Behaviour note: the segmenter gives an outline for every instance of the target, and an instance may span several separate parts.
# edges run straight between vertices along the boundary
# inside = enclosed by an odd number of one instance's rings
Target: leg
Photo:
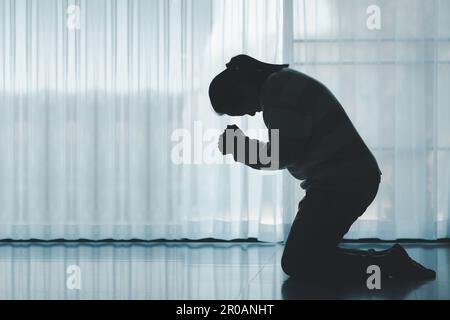
[[[309,278],[318,276],[322,278],[331,273],[343,279],[361,279],[367,277],[366,270],[369,265],[376,264],[382,269],[382,275],[399,279],[416,280],[435,279],[435,273],[412,260],[400,245],[396,245],[390,249],[380,252],[375,252],[371,250],[353,250],[338,248],[338,244],[357,218],[362,215],[373,200],[378,190],[378,184],[368,183],[362,183],[359,187],[346,190],[330,190],[322,189],[308,190],[306,195],[299,204],[299,211],[295,219],[288,237],[282,259],[282,268],[288,275]]]
[[[339,190],[319,189],[307,190],[306,195],[299,204],[299,211],[295,219],[288,237],[282,259],[282,268],[288,275],[309,277],[313,274],[318,275],[329,273],[331,268],[335,273],[361,274],[365,272],[363,260],[368,254],[358,254],[350,253],[346,250],[340,250],[337,246],[352,224],[366,209],[373,200],[378,189],[378,183],[368,184],[362,184],[357,188],[352,188],[348,190]]]

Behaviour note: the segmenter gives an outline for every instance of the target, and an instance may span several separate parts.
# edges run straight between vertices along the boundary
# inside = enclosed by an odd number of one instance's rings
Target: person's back
[[[264,120],[268,129],[279,129],[280,149],[280,159],[287,158],[293,159],[284,165],[295,178],[305,180],[302,184],[303,189],[313,185],[339,186],[351,181],[371,175],[375,176],[381,173],[374,157],[356,130],[340,103],[330,91],[320,82],[298,71],[289,68],[285,68],[280,71],[272,74],[263,85],[261,99]]]

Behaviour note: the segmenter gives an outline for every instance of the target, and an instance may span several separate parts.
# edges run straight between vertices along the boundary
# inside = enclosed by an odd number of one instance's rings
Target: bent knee
[[[307,275],[311,275],[317,273],[321,273],[325,269],[329,268],[330,255],[320,252],[308,250],[299,250],[295,252],[284,252],[281,261],[281,265],[282,269],[286,274],[290,276]]]
[[[293,254],[288,254],[284,253],[281,260],[281,265],[282,269],[287,275],[292,276],[302,274],[310,272],[309,271],[314,269],[314,260],[312,256],[307,254],[302,254],[300,253],[295,255]]]

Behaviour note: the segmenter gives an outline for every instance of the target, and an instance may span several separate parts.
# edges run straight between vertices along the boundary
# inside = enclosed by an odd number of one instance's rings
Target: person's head
[[[263,84],[269,75],[282,69],[289,65],[277,65],[264,63],[246,55],[239,55],[232,58],[227,65],[227,69],[214,78],[209,87],[209,96],[213,109],[220,115],[226,114],[232,116],[252,115],[261,110],[260,101],[260,91]]]

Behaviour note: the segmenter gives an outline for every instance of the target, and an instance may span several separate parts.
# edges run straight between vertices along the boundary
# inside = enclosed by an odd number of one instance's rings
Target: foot
[[[388,270],[388,278],[396,280],[414,280],[418,281],[427,280],[432,280],[436,278],[436,273],[432,270],[425,267],[410,257],[404,248],[401,245],[397,244],[389,249],[389,253],[385,256],[388,258],[386,267]]]

